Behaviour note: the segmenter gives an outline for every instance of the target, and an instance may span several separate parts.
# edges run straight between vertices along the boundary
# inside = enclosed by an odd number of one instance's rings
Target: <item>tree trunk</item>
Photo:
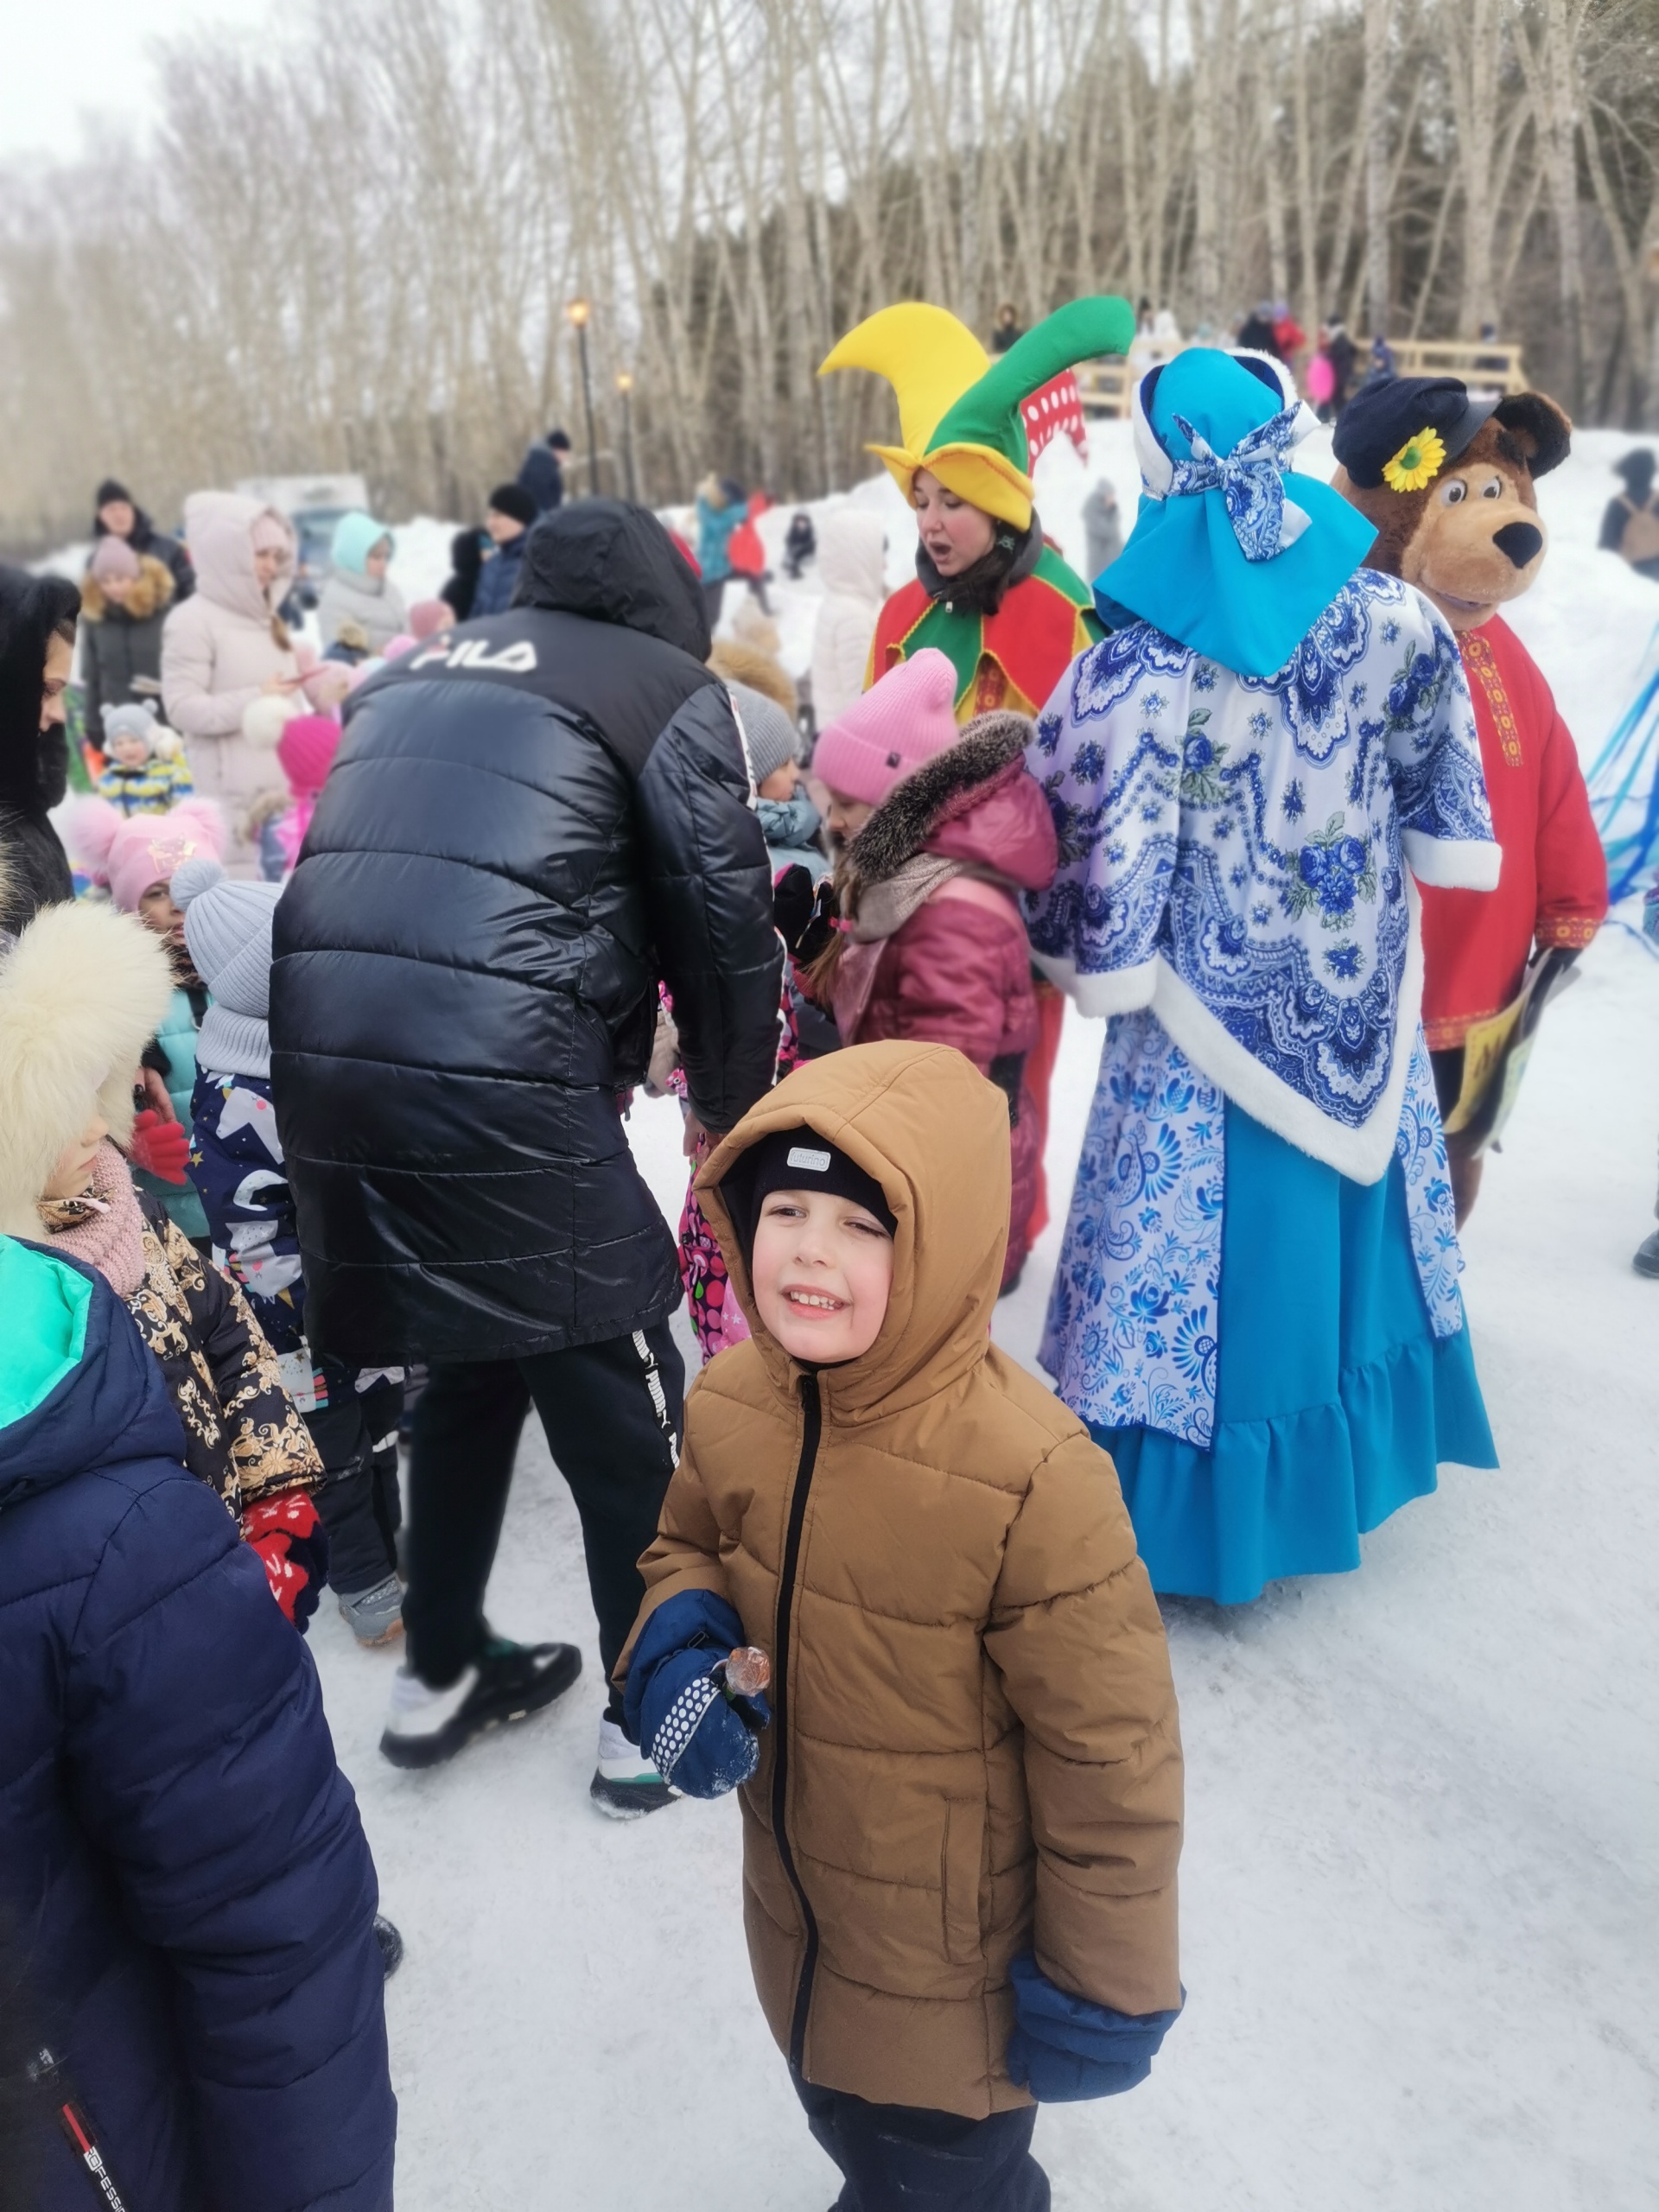
[[[1386,334],[1391,303],[1389,226],[1389,155],[1388,116],[1391,0],[1364,0],[1364,66],[1363,128],[1366,158],[1366,301],[1371,335]]]

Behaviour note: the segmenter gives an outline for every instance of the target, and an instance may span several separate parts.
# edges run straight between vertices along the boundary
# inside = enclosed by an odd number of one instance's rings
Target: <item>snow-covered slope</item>
[[[1646,2212],[1659,2159],[1651,1942],[1659,1898],[1654,1560],[1659,1555],[1659,1286],[1632,1275],[1629,1255],[1650,1223],[1659,1123],[1659,962],[1618,931],[1604,935],[1543,1029],[1521,1104],[1466,1237],[1468,1304],[1503,1471],[1458,1471],[1369,1539],[1357,1575],[1281,1584],[1253,1608],[1173,1605],[1167,1615],[1190,1765],[1182,1955],[1191,2001],[1147,2086],[1127,2099],[1045,2112],[1036,2141],[1069,2212]],[[504,1631],[581,1637],[591,1671],[563,1707],[426,1777],[394,1773],[373,1748],[395,1656],[359,1652],[331,1612],[312,1631],[342,1760],[355,1783],[408,1960],[388,1996],[402,2126],[398,2201],[405,2212],[582,2206],[584,2212],[822,2212],[836,2193],[753,2004],[742,1942],[735,1808],[683,1803],[632,1829],[599,1820],[586,1800],[601,1694],[575,1513],[535,1430],[526,1439],[490,1602]],[[1592,434],[1542,493],[1556,543],[1541,585],[1515,613],[1587,748],[1615,718],[1659,597],[1592,545],[1618,438]],[[1049,1169],[1057,1217],[1071,1184],[1102,1033],[1072,1015],[1057,1074]],[[640,1102],[630,1128],[644,1170],[671,1220],[685,1188],[675,1107]],[[1029,1361],[1061,1232],[1056,1218],[997,1319],[998,1338]],[[1044,520],[1069,549],[1088,475],[1062,450],[1041,465]],[[810,645],[812,583],[782,593],[785,653],[799,667]],[[892,580],[904,574],[911,524],[883,479],[855,494],[889,514]],[[1128,432],[1097,427],[1096,454],[1133,510]]]

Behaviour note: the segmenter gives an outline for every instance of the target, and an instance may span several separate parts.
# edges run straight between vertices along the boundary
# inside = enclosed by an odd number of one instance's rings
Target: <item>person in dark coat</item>
[[[476,620],[505,613],[512,603],[530,530],[538,518],[533,499],[521,485],[512,481],[499,486],[489,494],[484,530],[495,548],[483,563],[472,602],[470,619]]]
[[[470,620],[483,564],[484,545],[481,533],[476,529],[464,529],[453,536],[450,550],[451,573],[440,590],[439,599],[451,608],[456,622]]]
[[[48,815],[67,794],[68,764],[63,696],[72,672],[80,593],[72,582],[0,565],[0,932],[17,931],[44,906],[73,897],[73,882],[68,860]]]
[[[188,549],[179,538],[157,530],[147,512],[137,505],[125,487],[115,479],[102,481],[94,496],[94,540],[109,534],[124,539],[140,559],[148,556],[162,562],[172,575],[175,601],[185,601],[195,588],[195,575]]]
[[[529,448],[518,475],[518,484],[532,498],[538,513],[552,512],[562,505],[564,496],[563,467],[570,450],[570,439],[562,429],[555,428],[549,431],[544,441],[536,442]]]
[[[607,1678],[640,1602],[637,1558],[652,1539],[679,1435],[682,1368],[667,1323],[682,1294],[676,1244],[633,1162],[617,1096],[645,1078],[661,982],[672,994],[695,1135],[725,1130],[770,1086],[779,1039],[779,948],[771,918],[770,873],[730,700],[705,663],[710,636],[696,577],[646,509],[597,499],[564,507],[531,532],[512,611],[462,626],[386,666],[353,695],[340,749],[275,920],[270,1022],[273,1096],[298,1222],[313,1347],[359,1367],[428,1362],[431,1377],[414,1412],[404,1619],[408,1655],[381,1749],[399,1764],[431,1764],[493,1721],[546,1704],[575,1677],[581,1654],[565,1644],[518,1647],[491,1637],[482,1605],[521,1425],[532,1398],[580,1510]],[[623,1735],[614,1699],[604,1724],[594,1796],[610,1810],[648,1810],[668,1795]]]
[[[351,1789],[337,1767],[314,1664],[269,1594],[264,1570],[217,1497],[182,1465],[184,1440],[161,1369],[110,1284],[79,1262],[3,1237],[0,1243],[0,1921],[27,1934],[24,1997],[46,2051],[34,2131],[35,2212],[87,2212],[100,2188],[56,2117],[73,2102],[126,2206],[179,2211],[391,2212],[397,2107],[389,2079],[374,1869]]]

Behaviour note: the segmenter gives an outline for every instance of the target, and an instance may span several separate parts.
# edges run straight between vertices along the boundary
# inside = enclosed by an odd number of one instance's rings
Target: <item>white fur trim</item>
[[[1096,1019],[1141,1009],[1152,1004],[1161,963],[1155,959],[1132,969],[1081,975],[1072,961],[1064,957],[1033,952],[1033,962],[1047,978],[1075,1002],[1084,1015]]]
[[[0,960],[0,1232],[37,1240],[42,1233],[35,1206],[60,1154],[86,1128],[95,1105],[119,1143],[130,1133],[132,1086],[143,1051],[164,1019],[175,985],[162,941],[136,919],[107,906],[77,902],[43,908],[21,933],[10,955]]]
[[[1500,880],[1502,849],[1496,842],[1484,840],[1455,840],[1432,838],[1418,830],[1408,829],[1402,834],[1404,855],[1413,875],[1424,885],[1486,892],[1496,888]]]

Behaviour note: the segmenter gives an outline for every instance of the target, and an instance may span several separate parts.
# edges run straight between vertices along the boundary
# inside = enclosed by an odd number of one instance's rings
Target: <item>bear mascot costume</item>
[[[1458,1223],[1465,1218],[1478,1190],[1483,1154],[1513,1096],[1532,1030],[1547,998],[1596,931],[1607,909],[1607,874],[1574,743],[1541,671],[1497,611],[1535,581],[1547,548],[1534,483],[1567,456],[1571,425],[1559,406],[1538,392],[1477,398],[1457,378],[1404,378],[1364,388],[1347,406],[1335,433],[1336,487],[1377,528],[1367,564],[1410,582],[1431,601],[1457,636],[1475,712],[1494,831],[1503,856],[1495,892],[1423,888],[1424,1026],[1444,1116]]]

